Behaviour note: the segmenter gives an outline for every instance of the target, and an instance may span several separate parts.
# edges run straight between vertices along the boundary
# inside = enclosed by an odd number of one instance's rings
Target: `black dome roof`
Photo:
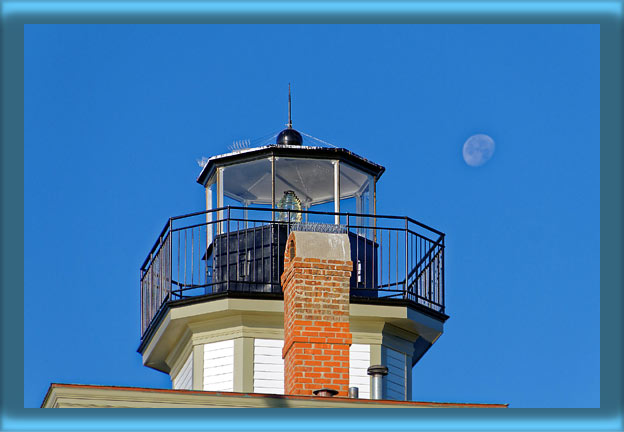
[[[302,145],[303,139],[300,133],[294,129],[288,128],[283,130],[278,134],[276,142],[277,145]]]

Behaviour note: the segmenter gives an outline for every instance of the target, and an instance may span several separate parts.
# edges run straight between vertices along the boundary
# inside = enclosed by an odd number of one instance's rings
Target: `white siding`
[[[191,351],[187,359],[182,367],[176,376],[172,379],[173,389],[181,389],[192,390],[193,378],[193,351]]]
[[[406,355],[390,348],[383,347],[384,351],[385,363],[389,370],[388,375],[383,379],[386,381],[384,399],[399,400],[406,400]]]
[[[207,391],[233,391],[234,340],[227,340],[213,343],[204,344],[204,382],[203,389]]]
[[[284,365],[282,357],[283,340],[269,339],[254,339],[254,393],[261,393],[284,394]]]
[[[350,348],[350,354],[349,383],[349,387],[358,387],[359,394],[359,398],[364,399],[370,399],[370,376],[367,374],[367,370],[370,365],[370,345],[366,344],[352,344]]]

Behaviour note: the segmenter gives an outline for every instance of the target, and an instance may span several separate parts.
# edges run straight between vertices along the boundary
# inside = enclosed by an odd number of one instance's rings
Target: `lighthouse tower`
[[[141,268],[141,341],[138,350],[145,366],[170,374],[173,389],[250,393],[262,393],[411,400],[412,368],[442,333],[446,319],[444,293],[444,234],[405,215],[378,215],[376,186],[385,168],[344,148],[309,144],[292,125],[289,94],[289,122],[270,145],[239,149],[210,158],[196,180],[205,190],[206,210],[169,218]]]

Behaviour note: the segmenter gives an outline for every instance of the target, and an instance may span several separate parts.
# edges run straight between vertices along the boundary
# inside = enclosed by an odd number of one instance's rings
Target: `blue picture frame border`
[[[622,430],[622,273],[624,234],[622,230],[622,99],[622,25],[623,1],[561,1],[539,2],[524,1],[356,2],[299,2],[259,1],[207,2],[110,2],[46,1],[32,2],[7,0],[2,3],[1,74],[2,82],[0,175],[1,181],[0,248],[0,348],[0,430],[316,430],[323,429],[338,430]],[[23,408],[23,322],[24,251],[23,236],[24,222],[23,37],[24,25],[43,23],[260,23],[490,23],[505,24],[538,23],[599,24],[601,43],[601,145],[600,149],[601,175],[601,408],[597,409],[449,410],[395,410],[390,417],[384,410],[327,410],[320,416],[316,410],[248,410],[241,416],[227,410],[122,410],[108,411],[76,410],[43,410]]]

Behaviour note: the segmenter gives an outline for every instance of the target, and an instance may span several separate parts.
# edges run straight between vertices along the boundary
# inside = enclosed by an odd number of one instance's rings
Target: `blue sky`
[[[230,26],[28,25],[24,31],[25,165],[25,406],[39,407],[50,382],[170,388],[169,376],[142,366],[139,353],[139,268],[168,217],[203,210],[204,190],[194,181],[199,173],[197,158],[226,152],[233,140],[257,138],[282,129],[287,117],[286,94],[289,81],[293,87],[293,123],[297,129],[349,149],[387,168],[378,185],[378,213],[408,216],[446,232],[446,302],[449,316],[443,336],[414,368],[413,400],[510,404],[514,407],[599,407],[599,298],[599,26],[579,25],[358,25]],[[497,144],[493,157],[481,167],[470,167],[462,160],[462,144],[477,132],[491,136]]]

